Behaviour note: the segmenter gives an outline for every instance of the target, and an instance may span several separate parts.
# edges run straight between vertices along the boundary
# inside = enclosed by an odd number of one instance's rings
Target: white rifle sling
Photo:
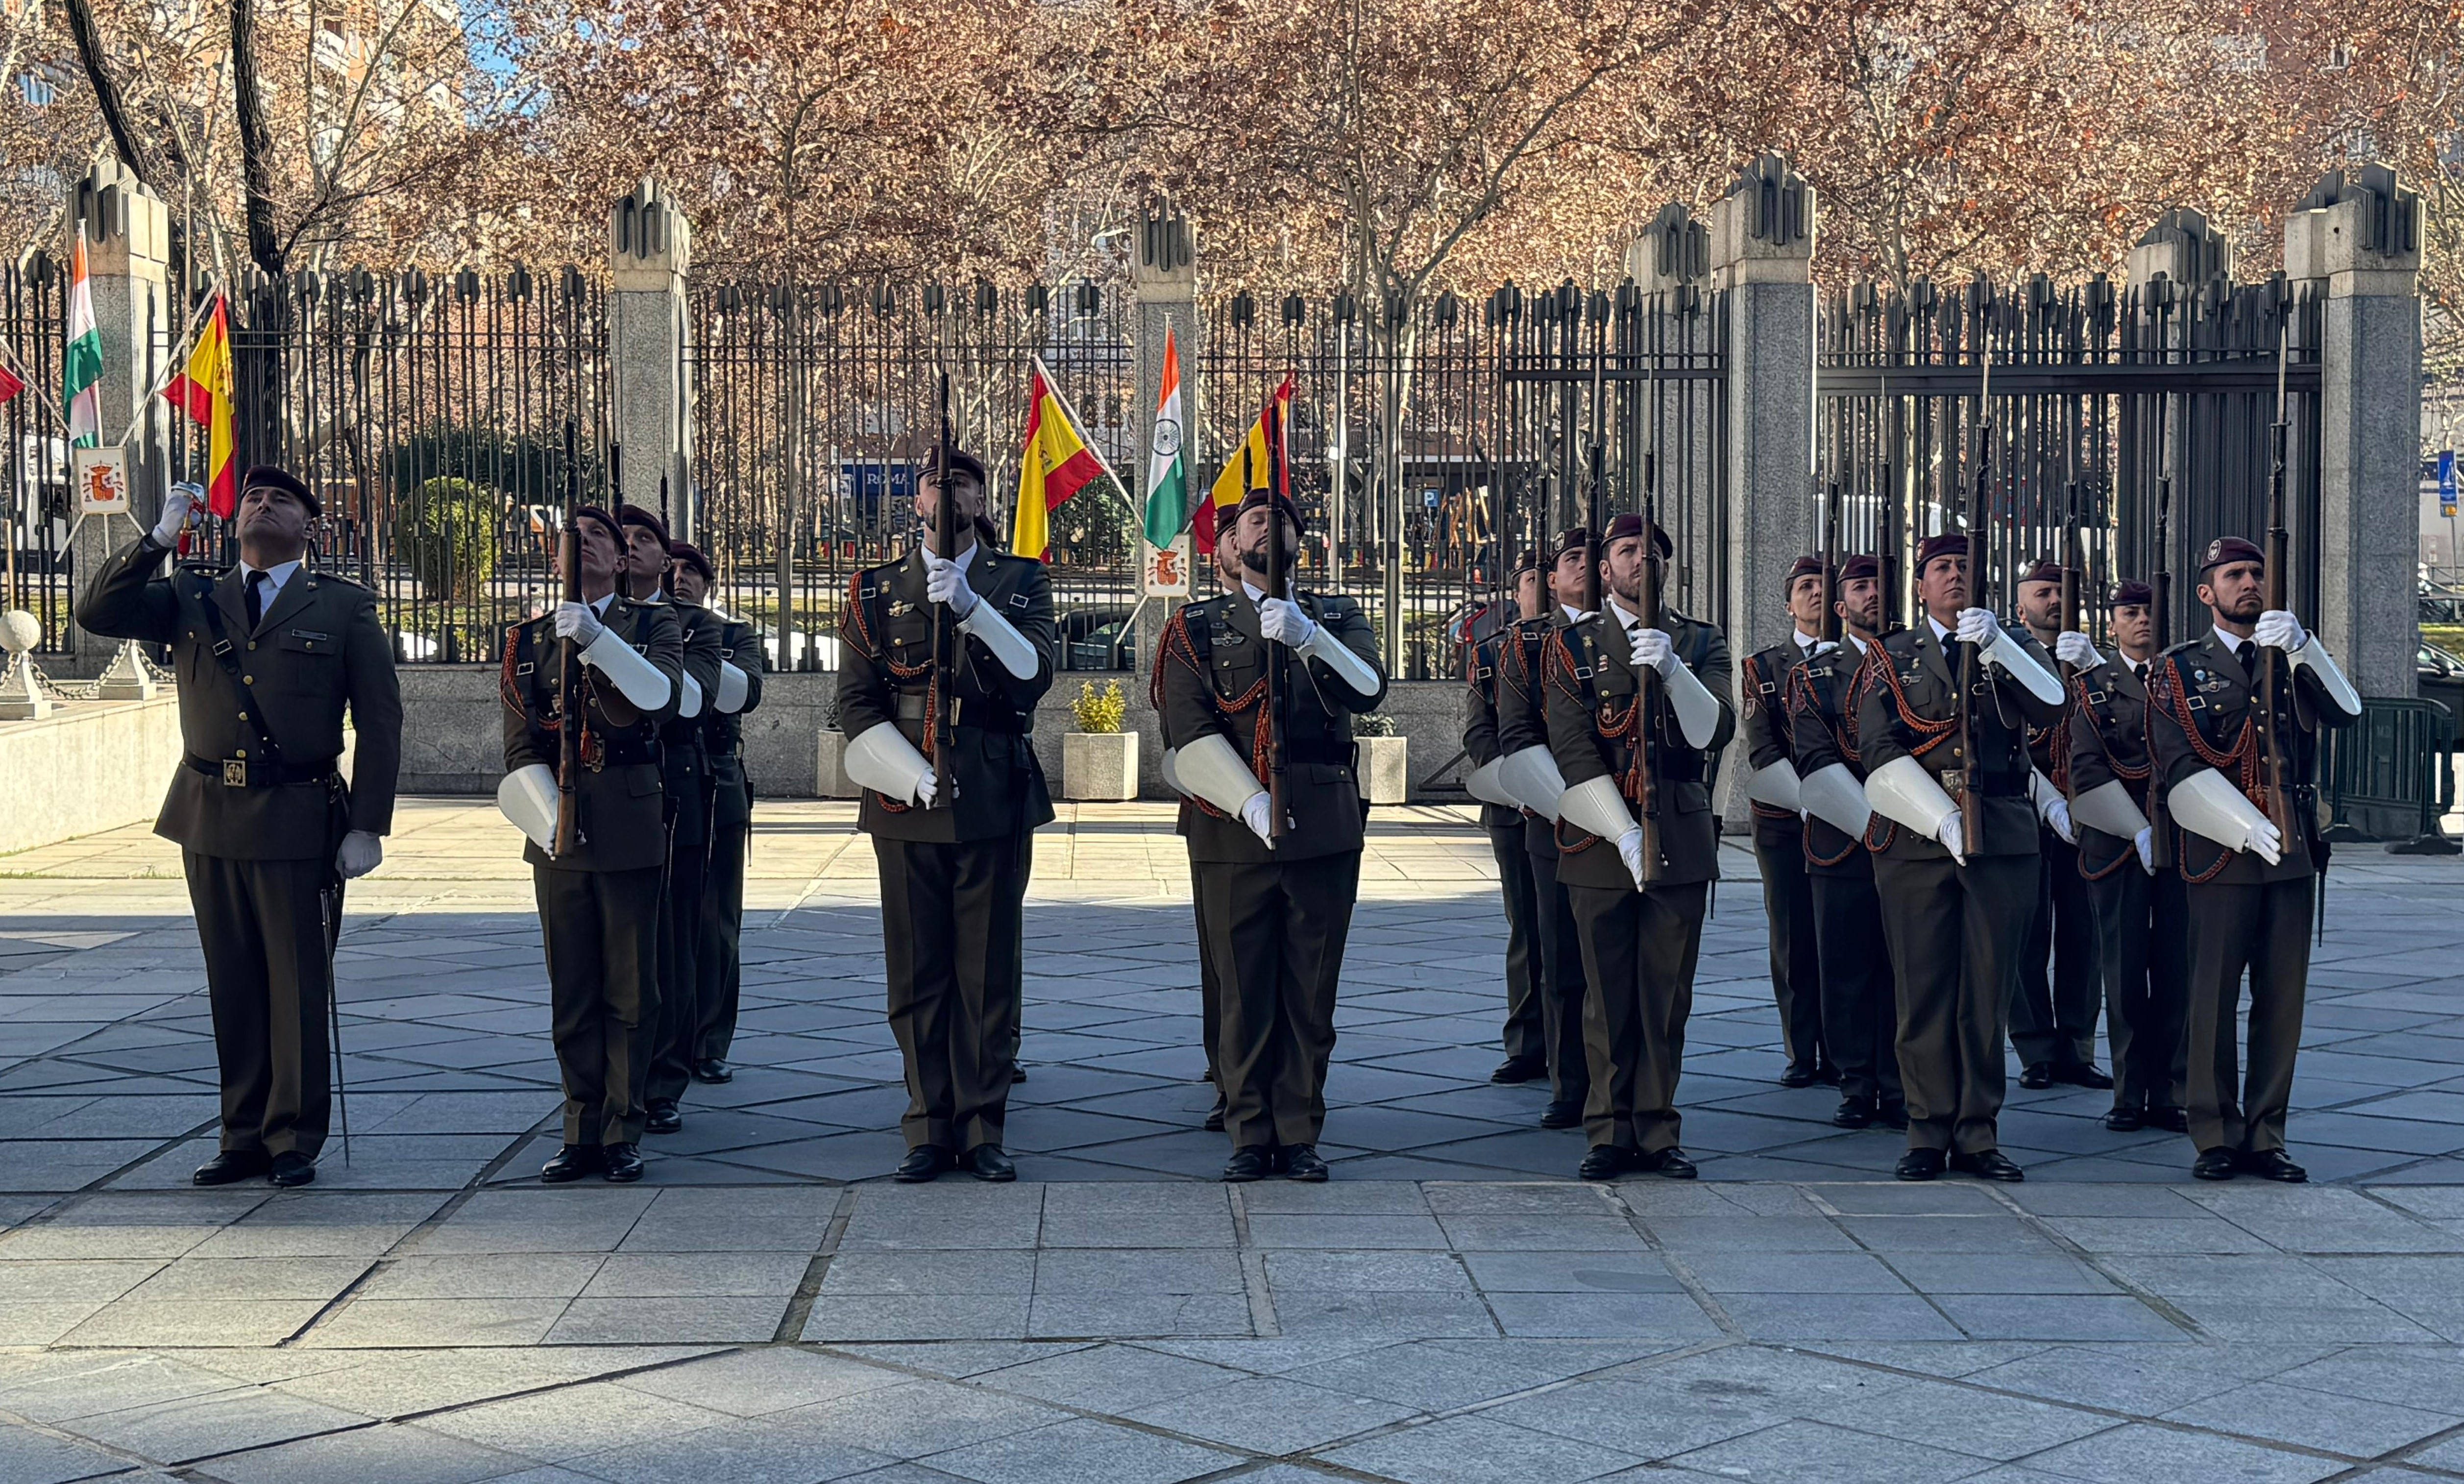
[[[1501,761],[1494,759],[1472,769],[1465,778],[1464,787],[1469,796],[1484,803],[1507,808],[1520,807],[1515,800],[1507,795],[1498,780]]]
[[[683,695],[678,708],[678,716],[682,719],[692,719],[701,714],[704,697],[700,685],[689,672],[681,677]]]
[[[1178,775],[1177,765],[1177,749],[1166,748],[1161,754],[1160,769],[1163,780],[1173,791],[1184,797],[1190,797],[1190,792],[1183,784]]]
[[[1367,696],[1376,694],[1380,686],[1375,666],[1352,649],[1321,622],[1299,651],[1303,656],[1322,663],[1357,694]]]
[[[1786,758],[1780,758],[1756,770],[1748,779],[1746,790],[1748,798],[1770,807],[1794,813],[1802,809],[1800,782],[1793,768]]]
[[[2071,813],[2075,823],[2127,840],[2134,839],[2140,831],[2148,827],[2148,821],[2121,780],[2112,779],[2080,796],[2071,803]]]
[[[1870,823],[1873,810],[1864,785],[1858,780],[1845,763],[1833,762],[1801,780],[1798,791],[1806,810],[1844,834],[1861,840]]]
[[[2059,681],[2034,659],[2019,642],[2006,631],[1998,635],[1994,643],[1983,651],[1982,658],[1988,663],[1999,667],[2017,681],[2040,701],[2049,705],[2060,705],[2064,692]]]
[[[1558,803],[1563,818],[1589,833],[1613,842],[1621,840],[1626,833],[1638,826],[1613,777],[1604,775],[1565,789]]]
[[[1897,757],[1875,770],[1865,780],[1865,795],[1871,811],[1920,833],[1925,839],[1936,839],[1944,821],[1958,811],[1958,805],[1921,763],[1911,756]]]
[[[1179,746],[1174,766],[1184,792],[1237,818],[1250,799],[1265,792],[1228,739],[1220,733],[1207,733]]]
[[[715,709],[721,714],[734,714],[740,711],[749,697],[749,678],[745,672],[731,662],[721,661]]]
[[[2238,853],[2256,838],[2259,827],[2268,823],[2267,817],[2220,773],[2211,768],[2201,769],[2171,788],[2165,801],[2173,820],[2184,829]]]
[[[848,739],[843,755],[843,766],[849,779],[862,787],[901,802],[913,801],[921,779],[931,771],[931,764],[892,723],[884,721]]]
[[[554,771],[545,763],[531,763],[503,776],[496,791],[496,802],[502,816],[543,850],[553,850],[559,808],[559,795]]]
[[[1663,680],[1683,734],[1689,745],[1699,750],[1706,748],[1717,732],[1720,714],[1719,703],[1683,662],[1678,659]]]
[[[2348,716],[2357,717],[2362,713],[2361,701],[2350,683],[2318,636],[2314,632],[2299,650],[2292,651],[2289,657],[2294,666],[2309,668],[2334,703]]]
[[[604,628],[600,635],[582,650],[582,660],[606,676],[630,704],[644,711],[654,711],[666,707],[674,688],[670,677],[611,628]]]
[[[1004,669],[1015,679],[1032,681],[1040,671],[1040,658],[1034,645],[997,610],[989,600],[979,599],[974,609],[957,624],[960,631],[984,643]]]
[[[1560,801],[1566,786],[1553,755],[1546,746],[1534,744],[1499,760],[1498,781],[1512,801],[1554,822],[1560,818]]]

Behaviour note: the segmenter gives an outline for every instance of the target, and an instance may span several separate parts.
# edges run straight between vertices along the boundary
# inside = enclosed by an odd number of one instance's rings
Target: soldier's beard
[[[1263,578],[1269,573],[1268,555],[1264,546],[1244,551],[1240,555],[1243,570],[1251,577]],[[1287,575],[1294,569],[1296,562],[1287,561]]]
[[[2218,611],[2223,617],[2237,622],[2247,623],[2254,622],[2264,610],[2263,597],[2257,593],[2252,592],[2218,607]]]

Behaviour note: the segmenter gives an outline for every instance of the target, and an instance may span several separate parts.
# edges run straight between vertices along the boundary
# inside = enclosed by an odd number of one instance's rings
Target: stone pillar
[[[1181,367],[1184,465],[1193,500],[1204,496],[1203,476],[1185,433],[1199,423],[1193,235],[1187,220],[1166,197],[1142,207],[1131,273],[1133,297],[1133,414],[1135,472],[1122,470],[1140,484],[1132,498],[1133,521],[1145,510],[1144,466],[1152,441],[1167,331],[1175,338]],[[1164,625],[1185,599],[1156,598],[1139,607],[1134,642],[1137,666],[1142,671],[1152,665]],[[1146,731],[1137,774],[1146,797],[1172,797],[1162,779],[1159,733]],[[1192,547],[1193,591],[1204,595],[1198,576],[1211,569],[1211,556]],[[1142,693],[1143,683],[1124,687]]]
[[[1732,655],[1740,658],[1782,638],[1791,627],[1782,600],[1789,568],[1815,539],[1815,512],[1809,494],[1813,447],[1815,300],[1811,275],[1816,193],[1780,156],[1766,153],[1746,170],[1711,212],[1710,263],[1712,286],[1725,295],[1729,330],[1726,348],[1728,389],[1724,592],[1726,610],[1708,616],[1725,630]],[[1730,832],[1746,828],[1743,757],[1733,755],[1721,770],[1720,800]]]
[[[1683,204],[1663,205],[1644,232],[1629,245],[1625,262],[1631,292],[1620,289],[1619,310],[1631,299],[1644,319],[1639,331],[1646,345],[1653,341],[1652,316],[1661,316],[1660,339],[1671,352],[1687,343],[1707,344],[1710,338],[1701,319],[1711,312],[1709,233]],[[1676,477],[1680,468],[1664,451],[1659,463],[1660,518],[1677,546],[1673,578],[1664,597],[1687,612],[1719,622],[1727,533],[1718,527],[1726,511],[1697,498],[1702,488],[1688,489]],[[1706,452],[1716,447],[1718,415],[1712,397],[1697,396],[1691,404],[1690,426],[1681,426],[1673,399],[1661,433],[1662,439]],[[1681,508],[1691,500],[1695,506],[1689,522]],[[1639,400],[1644,388],[1628,382],[1629,391]],[[1708,345],[1713,355],[1723,354],[1725,346]]]
[[[168,408],[156,392],[183,324],[183,308],[173,303],[166,279],[168,223],[165,204],[105,151],[70,188],[66,214],[70,231],[83,229],[89,263],[90,290],[103,354],[99,404],[103,439],[110,440],[135,426],[126,445],[135,527],[115,516],[89,518],[77,527],[72,550],[77,580],[81,584],[116,548],[150,527],[159,514],[167,478]],[[96,675],[123,645],[71,626],[69,670],[79,675]],[[127,667],[131,677],[144,674],[131,660]],[[131,690],[115,692],[112,698],[138,698]]]
[[[659,507],[661,479],[668,484],[668,518],[674,539],[694,540],[697,524],[690,476],[691,388],[688,364],[689,328],[685,298],[685,274],[690,265],[690,224],[663,188],[647,177],[612,208],[610,219],[608,319],[612,388],[612,438],[621,450],[621,485],[626,501],[653,511]]]
[[[2412,697],[2417,689],[2418,620],[2411,578],[2419,556],[2418,467],[2421,387],[2421,198],[2386,166],[2370,165],[2351,174],[2332,170],[2286,223],[2287,275],[2323,285],[2327,295],[2321,354],[2319,613],[2300,615],[2327,643],[2364,696]]]

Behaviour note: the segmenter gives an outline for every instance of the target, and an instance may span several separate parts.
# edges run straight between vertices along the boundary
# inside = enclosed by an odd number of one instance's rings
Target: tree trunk
[[[245,223],[251,257],[261,272],[274,278],[284,273],[285,256],[275,230],[272,180],[272,147],[265,120],[255,50],[255,0],[231,0],[231,64],[245,197]]]
[[[124,166],[160,195],[151,160],[131,126],[116,76],[112,73],[95,25],[91,0],[67,0],[67,15],[79,56],[116,152]]]

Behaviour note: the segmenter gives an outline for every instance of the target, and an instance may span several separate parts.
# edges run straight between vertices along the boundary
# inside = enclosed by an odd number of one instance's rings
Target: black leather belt
[[[185,765],[192,771],[219,780],[225,787],[258,788],[316,783],[336,775],[338,758],[299,764],[242,758],[209,759],[189,753],[184,755]]]

